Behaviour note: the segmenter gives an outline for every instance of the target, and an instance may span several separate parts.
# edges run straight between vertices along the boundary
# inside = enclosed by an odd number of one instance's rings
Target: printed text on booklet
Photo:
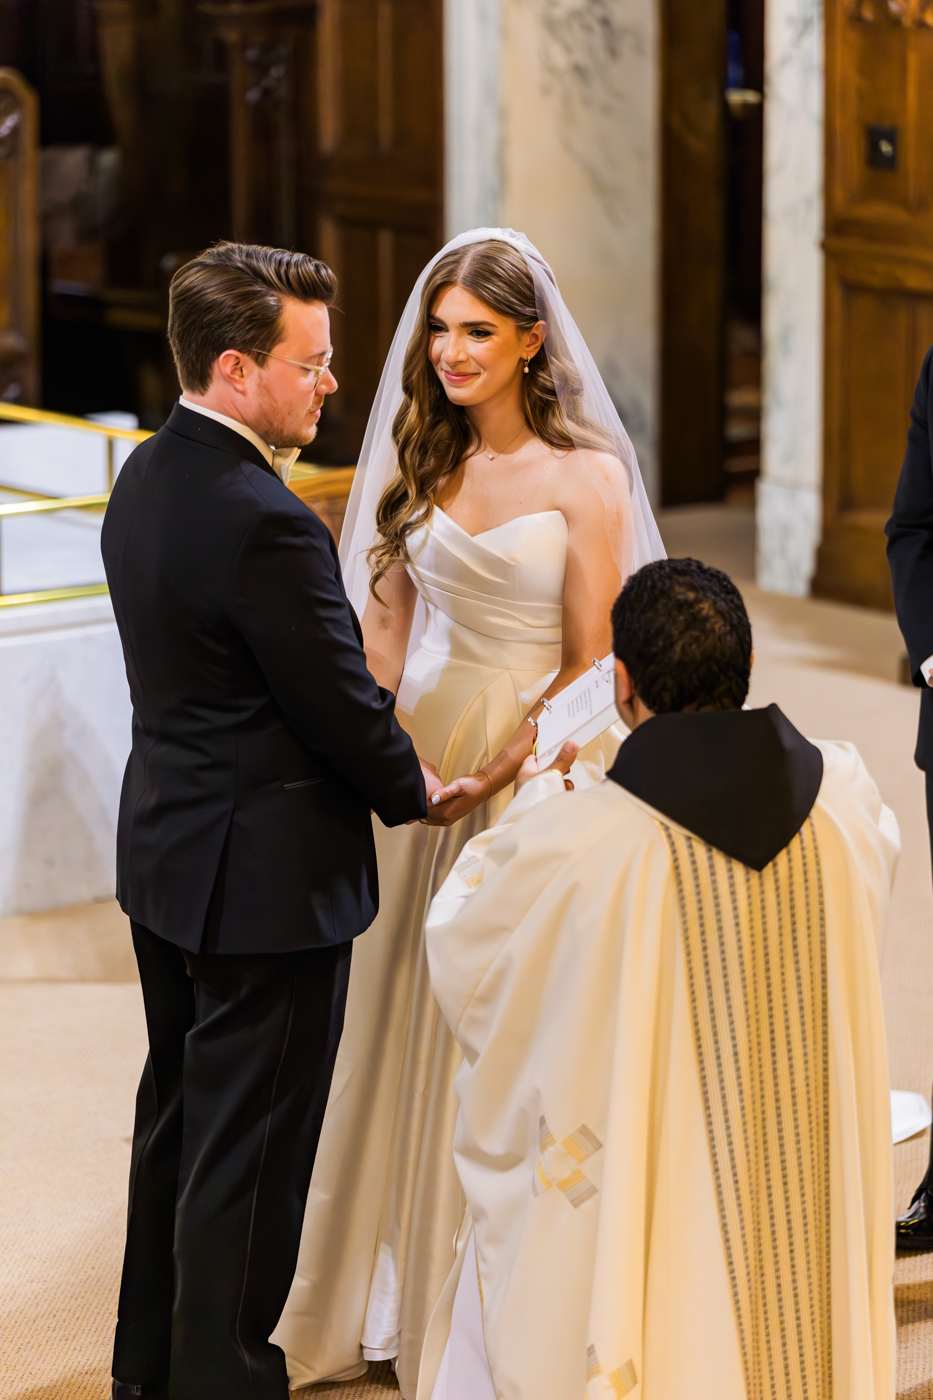
[[[594,660],[593,666],[569,686],[550,699],[539,717],[536,754],[539,771],[548,767],[564,743],[571,740],[582,747],[598,736],[618,720],[614,699],[614,658],[611,653],[600,661]]]

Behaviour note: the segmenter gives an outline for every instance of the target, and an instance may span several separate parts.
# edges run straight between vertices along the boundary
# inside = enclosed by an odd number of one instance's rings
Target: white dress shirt
[[[933,682],[930,675],[933,675],[933,655],[930,655],[921,665],[920,670],[927,685],[930,686]]]
[[[264,458],[284,483],[288,484],[291,469],[301,450],[301,447],[277,449],[267,444],[247,425],[226,415],[190,401],[182,394],[179,399],[179,403],[188,410],[208,417],[235,431],[252,443],[262,454]]]

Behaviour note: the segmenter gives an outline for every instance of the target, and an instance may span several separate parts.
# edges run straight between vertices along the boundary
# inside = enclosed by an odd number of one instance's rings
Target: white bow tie
[[[301,450],[300,447],[291,448],[273,449],[272,462],[272,467],[284,484],[288,485],[291,469]]]

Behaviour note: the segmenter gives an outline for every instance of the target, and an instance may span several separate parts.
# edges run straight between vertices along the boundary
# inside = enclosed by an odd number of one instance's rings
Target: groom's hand
[[[549,767],[543,772],[559,772],[563,777],[565,790],[574,791],[574,785],[571,779],[567,776],[579,750],[579,746],[572,741],[566,741]],[[515,791],[517,792],[531,780],[539,775],[535,755],[530,755],[521,766],[515,780]]]
[[[419,756],[419,760],[425,785],[427,806],[430,812],[432,806],[431,798],[438,792],[442,791],[444,786],[435,766]],[[406,824],[414,824],[410,822]]]
[[[443,790],[443,784],[435,766],[419,756],[419,760],[425,785],[427,809],[429,813],[433,810],[432,805],[432,798],[437,793]],[[414,819],[405,825],[412,825],[419,821],[424,822],[425,819]]]

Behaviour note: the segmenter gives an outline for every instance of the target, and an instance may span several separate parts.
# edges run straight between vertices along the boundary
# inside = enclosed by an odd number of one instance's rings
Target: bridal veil
[[[509,243],[523,254],[534,281],[538,315],[548,328],[542,353],[547,355],[563,413],[572,436],[583,422],[591,430],[589,435],[580,428],[579,456],[605,505],[607,529],[614,559],[623,579],[649,561],[665,556],[665,551],[647,499],[634,448],[584,340],[561,295],[551,268],[526,236],[511,229],[479,228],[455,236],[425,267],[411,293],[394,336],[368,422],[341,535],[340,556],[348,598],[361,615],[368,599],[370,571],[366,553],[376,540],[376,511],[380,497],[396,471],[397,458],[391,429],[403,401],[402,372],[406,350],[416,326],[423,286],[435,264],[447,253],[470,244],[496,240]],[[593,428],[611,447],[599,452],[591,447]]]

